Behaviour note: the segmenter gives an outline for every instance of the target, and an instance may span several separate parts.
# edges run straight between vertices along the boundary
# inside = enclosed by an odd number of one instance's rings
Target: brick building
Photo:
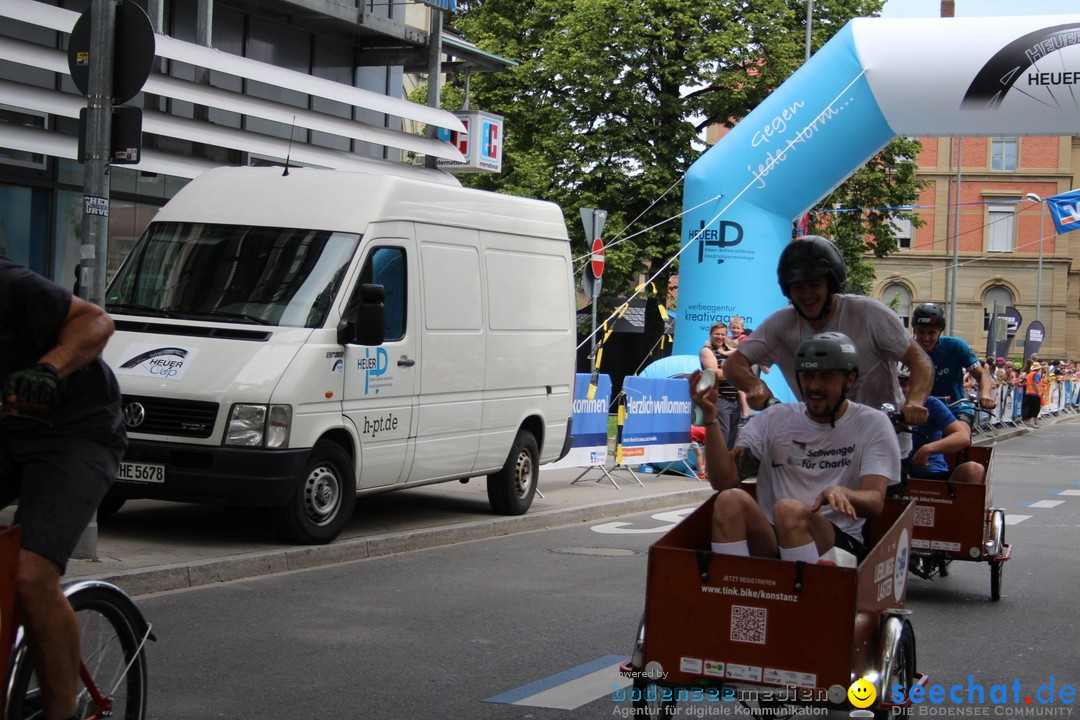
[[[1080,162],[1080,136],[1050,137],[1011,137],[920,138],[924,148],[918,158],[919,176],[931,182],[919,199],[917,211],[926,224],[920,228],[900,227],[897,235],[901,250],[893,255],[873,261],[877,274],[873,295],[894,306],[905,322],[913,306],[928,301],[942,303],[954,320],[948,332],[966,339],[980,355],[986,350],[990,316],[995,304],[1016,307],[1023,319],[1010,354],[1019,358],[1027,325],[1038,317],[1046,328],[1046,338],[1040,353],[1043,357],[1077,357],[1080,352],[1080,273],[1074,259],[1080,258],[1080,232],[1058,235],[1047,210],[1039,200],[1077,187],[1076,175]]]

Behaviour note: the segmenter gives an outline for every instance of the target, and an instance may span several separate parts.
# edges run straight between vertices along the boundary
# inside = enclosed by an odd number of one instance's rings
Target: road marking
[[[1038,500],[1040,501],[1035,501],[1025,504],[1023,507],[1047,509],[1056,507],[1066,502],[1062,500],[1055,501],[1049,500]]]
[[[1071,496],[1080,496],[1080,489],[1067,489],[1059,492],[1058,495]]]
[[[1023,515],[1007,514],[1005,518],[1005,525],[1016,525],[1026,520],[1031,518],[1033,516],[1027,515]]]
[[[673,528],[696,508],[688,508],[679,510],[668,511],[652,515],[651,518],[664,523],[663,525],[643,528],[632,528],[633,523],[621,522],[610,522],[591,526],[593,531],[603,534],[634,534],[665,533]]]
[[[558,709],[572,710],[631,685],[633,680],[618,674],[619,665],[628,660],[626,656],[608,655],[484,700],[486,702]]]

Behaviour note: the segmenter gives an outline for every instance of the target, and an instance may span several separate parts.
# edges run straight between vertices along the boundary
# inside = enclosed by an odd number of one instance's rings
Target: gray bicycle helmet
[[[809,337],[798,346],[795,356],[795,373],[810,370],[832,370],[837,369],[858,372],[858,354],[853,342],[847,335],[837,332],[822,332]]]
[[[846,268],[842,255],[836,246],[826,238],[816,235],[808,235],[794,239],[782,250],[777,269],[777,279],[784,296],[790,298],[790,286],[795,283],[808,282],[824,278],[831,293],[843,293],[846,282]]]

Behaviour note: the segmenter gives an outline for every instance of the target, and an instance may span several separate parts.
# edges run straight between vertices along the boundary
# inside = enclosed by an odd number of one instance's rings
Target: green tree
[[[608,248],[603,295],[629,294],[641,272],[653,273],[677,253],[680,245],[681,178],[705,148],[700,136],[707,125],[732,124],[755,107],[804,62],[806,0],[756,0],[752,3],[712,0],[458,0],[463,11],[452,19],[453,28],[480,47],[520,63],[504,72],[470,76],[470,105],[506,116],[503,174],[462,176],[465,183],[509,193],[545,198],[563,206],[577,258],[589,252],[577,209],[596,206],[609,212],[604,241],[630,237]],[[813,45],[817,49],[852,17],[877,14],[883,0],[814,0]],[[864,185],[886,178],[899,198],[902,172],[888,164],[901,157],[894,153],[880,155],[882,166]],[[668,280],[677,272],[677,262],[658,278],[660,296],[665,297]],[[866,215],[863,223],[872,228],[882,224],[881,217]],[[457,108],[461,90],[451,87],[448,96]],[[876,244],[885,249],[885,230]],[[869,195],[861,190],[851,198]]]

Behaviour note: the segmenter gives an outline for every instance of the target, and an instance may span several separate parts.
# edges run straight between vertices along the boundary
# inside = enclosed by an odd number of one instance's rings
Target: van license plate
[[[121,462],[119,471],[116,480],[128,482],[161,483],[165,483],[165,466],[158,464],[126,462]]]

